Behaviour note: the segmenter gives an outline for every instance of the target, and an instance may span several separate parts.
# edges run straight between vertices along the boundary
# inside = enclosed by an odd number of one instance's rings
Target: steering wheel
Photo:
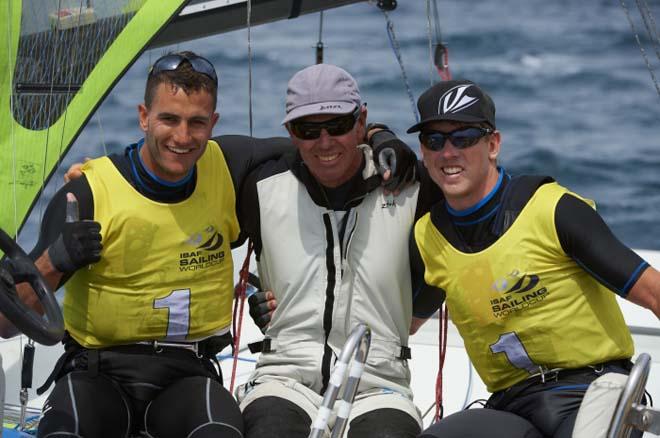
[[[36,293],[44,311],[43,317],[20,300],[15,287],[15,280],[7,271],[0,268],[0,311],[8,319],[24,334],[38,343],[45,345],[54,345],[62,340],[64,333],[64,323],[62,313],[53,293],[31,259],[27,255],[15,242],[15,241],[0,228],[0,247],[20,275],[21,280],[28,282]]]

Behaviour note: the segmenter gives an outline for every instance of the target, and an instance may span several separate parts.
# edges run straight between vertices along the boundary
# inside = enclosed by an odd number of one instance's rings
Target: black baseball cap
[[[408,129],[408,133],[420,131],[423,126],[429,122],[446,120],[464,122],[486,122],[495,129],[495,106],[491,98],[474,83],[468,80],[452,80],[440,82],[432,86],[418,98],[417,106],[422,120]]]

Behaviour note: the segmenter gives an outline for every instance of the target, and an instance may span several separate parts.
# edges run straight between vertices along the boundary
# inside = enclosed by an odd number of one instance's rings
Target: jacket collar
[[[372,150],[366,143],[356,146],[362,150],[364,159],[359,171],[348,181],[344,184],[350,185],[344,207],[347,209],[357,206],[367,194],[381,186],[381,178],[377,171],[375,164],[373,160]],[[297,150],[291,168],[292,173],[304,184],[313,201],[318,205],[322,207],[331,208],[326,192],[327,188],[325,188],[315,179],[302,159],[300,154]]]

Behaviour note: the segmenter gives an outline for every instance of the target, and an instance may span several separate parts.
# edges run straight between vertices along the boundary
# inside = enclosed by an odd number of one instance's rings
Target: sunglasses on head
[[[158,59],[153,65],[150,70],[149,75],[156,75],[168,71],[174,71],[180,66],[183,61],[188,61],[195,72],[208,76],[214,83],[217,87],[218,81],[216,72],[210,61],[198,55],[187,56],[182,54],[169,54]]]
[[[291,121],[288,125],[291,132],[295,137],[306,140],[318,139],[321,134],[321,130],[325,129],[329,136],[338,136],[343,135],[352,130],[360,114],[360,105],[355,110],[355,111],[349,114],[339,116],[323,122]]]
[[[448,139],[454,147],[458,149],[464,149],[473,146],[478,143],[481,138],[496,131],[492,128],[470,127],[463,127],[447,133],[436,131],[424,131],[419,134],[419,139],[422,145],[428,149],[434,151],[440,151],[444,146]]]

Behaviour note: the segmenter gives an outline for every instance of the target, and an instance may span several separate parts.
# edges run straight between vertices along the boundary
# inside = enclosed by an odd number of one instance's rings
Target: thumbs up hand
[[[61,233],[52,245],[47,250],[52,264],[59,271],[63,273],[71,273],[85,266],[99,261],[102,247],[100,229],[100,223],[89,220],[79,221],[78,201],[72,193],[67,193],[66,221],[62,228]]]

